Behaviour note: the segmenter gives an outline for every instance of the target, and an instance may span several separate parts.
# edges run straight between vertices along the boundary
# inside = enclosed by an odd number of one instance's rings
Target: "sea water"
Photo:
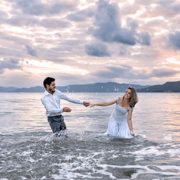
[[[67,106],[72,109],[72,113],[63,113],[68,130],[68,137],[62,138],[54,138],[45,115],[45,110],[41,103],[40,99],[42,95],[41,93],[0,93],[0,179],[9,179],[15,180],[32,179],[49,179],[47,180],[60,179],[76,180],[85,179],[101,179],[105,180],[114,179],[171,179],[180,179],[180,93],[138,93],[139,101],[134,109],[132,118],[134,129],[136,135],[134,139],[126,140],[108,137],[104,133],[107,128],[109,118],[114,106],[86,108],[83,105],[75,104],[62,100],[61,107]],[[111,100],[123,95],[122,93],[65,93],[71,97],[93,102],[106,101]]]

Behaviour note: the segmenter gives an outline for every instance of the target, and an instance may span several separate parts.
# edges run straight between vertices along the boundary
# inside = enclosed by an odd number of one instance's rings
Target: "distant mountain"
[[[0,87],[0,92],[11,92],[16,90],[18,88],[12,87]]]
[[[56,87],[59,89],[64,92],[123,92],[129,87],[134,87],[136,89],[144,88],[148,86],[144,86],[133,84],[121,84],[113,82],[108,82],[106,83],[96,83],[92,84],[76,85],[62,86]]]
[[[113,82],[101,83],[88,84],[76,85],[61,86],[57,86],[57,89],[61,90],[63,92],[123,92],[129,87],[133,87],[139,92],[180,92],[180,81],[175,81],[177,82],[166,82],[166,83],[161,85],[145,86],[134,84],[124,84],[126,83],[121,84]],[[35,86],[37,87],[24,88],[6,87],[0,87],[0,92],[44,92],[44,88],[40,86]]]
[[[40,86],[35,86],[37,87],[23,88],[18,88],[12,92],[43,92],[44,90],[44,88]]]
[[[137,89],[138,92],[180,92],[180,81],[175,81],[177,82],[167,82],[161,85],[157,85],[151,86],[145,88]]]
[[[133,84],[121,84],[113,82],[108,82],[106,83],[99,83],[89,84],[77,85],[61,86],[57,86],[57,89],[61,90],[63,92],[124,92],[130,85],[130,87],[134,87],[136,89],[144,88],[148,86],[144,86]],[[23,88],[6,88],[0,87],[0,92],[43,92],[44,90],[44,88],[40,86],[35,86],[37,87]]]

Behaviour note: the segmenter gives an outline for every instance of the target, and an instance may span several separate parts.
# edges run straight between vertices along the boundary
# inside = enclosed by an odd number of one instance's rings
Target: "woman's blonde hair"
[[[128,88],[126,88],[131,90],[131,96],[129,100],[129,104],[131,108],[135,106],[135,105],[138,101],[138,97],[135,89],[131,87]]]

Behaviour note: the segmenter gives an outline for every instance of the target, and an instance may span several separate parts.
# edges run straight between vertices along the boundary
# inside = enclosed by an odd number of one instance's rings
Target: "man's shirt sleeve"
[[[66,95],[65,94],[58,90],[56,90],[58,94],[60,97],[60,99],[63,99],[73,103],[79,104],[83,104],[83,101],[78,99],[72,98]]]

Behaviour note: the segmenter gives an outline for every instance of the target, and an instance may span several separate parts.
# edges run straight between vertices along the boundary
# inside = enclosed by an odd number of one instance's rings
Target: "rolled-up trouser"
[[[53,133],[58,132],[62,130],[65,130],[66,129],[66,125],[64,121],[64,117],[61,115],[57,115],[59,116],[49,116],[48,119],[49,124],[53,132]]]

